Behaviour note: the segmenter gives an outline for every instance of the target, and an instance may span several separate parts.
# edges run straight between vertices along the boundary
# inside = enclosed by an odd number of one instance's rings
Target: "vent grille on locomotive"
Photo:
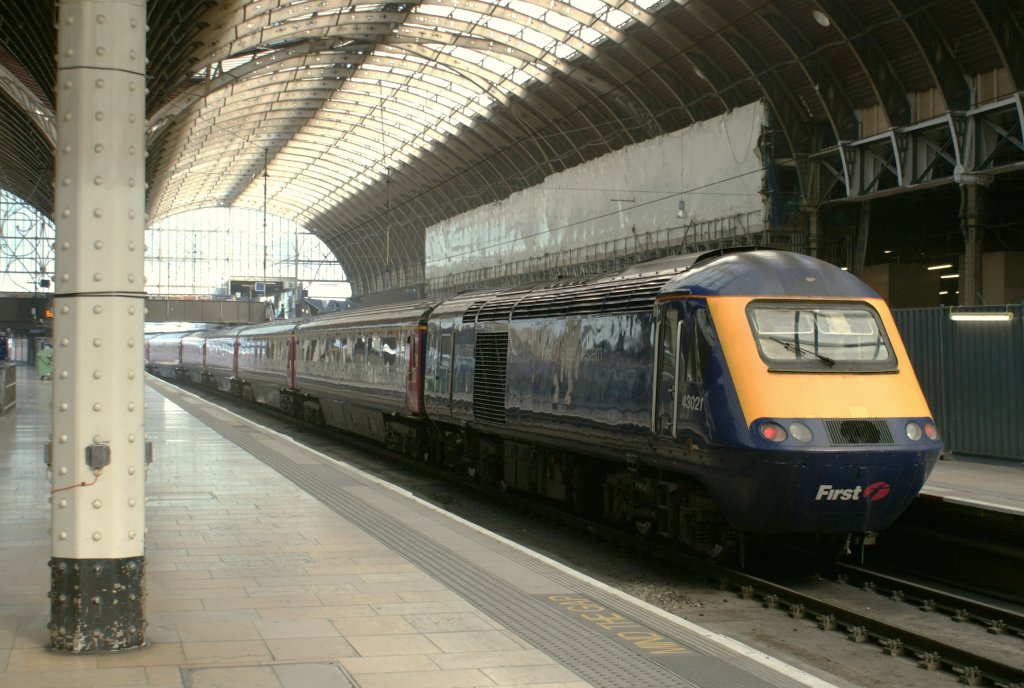
[[[894,444],[893,438],[887,424],[883,420],[871,419],[833,419],[824,421],[832,445]]]
[[[475,420],[502,424],[506,423],[505,403],[506,381],[506,368],[508,348],[508,332],[478,332],[476,336],[473,399],[473,411]]]

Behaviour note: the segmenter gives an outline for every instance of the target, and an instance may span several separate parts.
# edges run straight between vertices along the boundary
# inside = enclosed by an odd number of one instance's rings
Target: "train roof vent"
[[[874,419],[828,419],[824,421],[832,445],[892,445],[894,441],[888,426],[884,420]]]
[[[486,302],[481,308],[477,316],[477,322],[492,321],[507,321],[511,314],[512,310],[521,297],[520,293],[509,295],[503,295]]]
[[[466,310],[463,314],[463,322],[470,322],[475,320],[476,316],[482,307],[486,303],[486,299],[473,302]]]
[[[639,312],[651,309],[662,286],[675,275],[660,275],[644,278],[592,283],[567,288],[544,290],[529,294],[516,305],[512,315],[512,320],[517,320],[570,315]]]
[[[474,355],[475,361],[473,388],[473,410],[474,420],[502,424],[506,422],[505,396],[506,392],[506,372],[508,345],[508,332],[477,332]]]

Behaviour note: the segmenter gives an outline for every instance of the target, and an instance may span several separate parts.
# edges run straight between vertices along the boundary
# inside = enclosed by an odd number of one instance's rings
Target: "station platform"
[[[1024,518],[1024,465],[1015,467],[1007,463],[1000,464],[968,458],[954,457],[939,461],[920,494],[920,498],[941,500],[946,503],[988,511],[995,511]]]
[[[19,376],[18,407],[0,418],[0,523],[0,687],[150,686],[164,688],[414,688],[489,686],[548,688],[789,687],[834,685],[822,678],[667,613],[459,519],[395,487],[153,378],[147,386],[147,432],[154,444],[154,461],[147,475],[146,647],[115,653],[71,655],[49,651],[49,488],[41,450],[50,430],[50,385],[27,373]]]

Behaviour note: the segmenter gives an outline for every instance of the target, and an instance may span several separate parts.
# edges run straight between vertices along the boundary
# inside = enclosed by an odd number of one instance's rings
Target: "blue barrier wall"
[[[948,451],[959,454],[1019,461],[1024,460],[1024,305],[1003,307],[901,309],[893,312],[897,324]],[[950,317],[952,311],[969,313],[986,312],[1010,312],[1013,320],[998,322],[954,321]]]

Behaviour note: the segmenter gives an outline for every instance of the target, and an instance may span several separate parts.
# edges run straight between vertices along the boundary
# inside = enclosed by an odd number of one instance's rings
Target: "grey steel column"
[[[983,302],[980,297],[982,286],[982,261],[984,226],[983,220],[984,204],[984,196],[983,187],[992,182],[990,177],[983,175],[965,175],[959,179],[961,198],[960,220],[964,238],[965,250],[960,280],[959,305],[976,305]]]
[[[143,323],[144,319],[144,139],[146,0],[62,0],[58,5],[57,137],[55,193],[56,239],[53,400],[53,432],[46,456],[52,471],[51,647],[72,652],[123,649],[144,644],[143,584],[146,445],[144,431]]]

